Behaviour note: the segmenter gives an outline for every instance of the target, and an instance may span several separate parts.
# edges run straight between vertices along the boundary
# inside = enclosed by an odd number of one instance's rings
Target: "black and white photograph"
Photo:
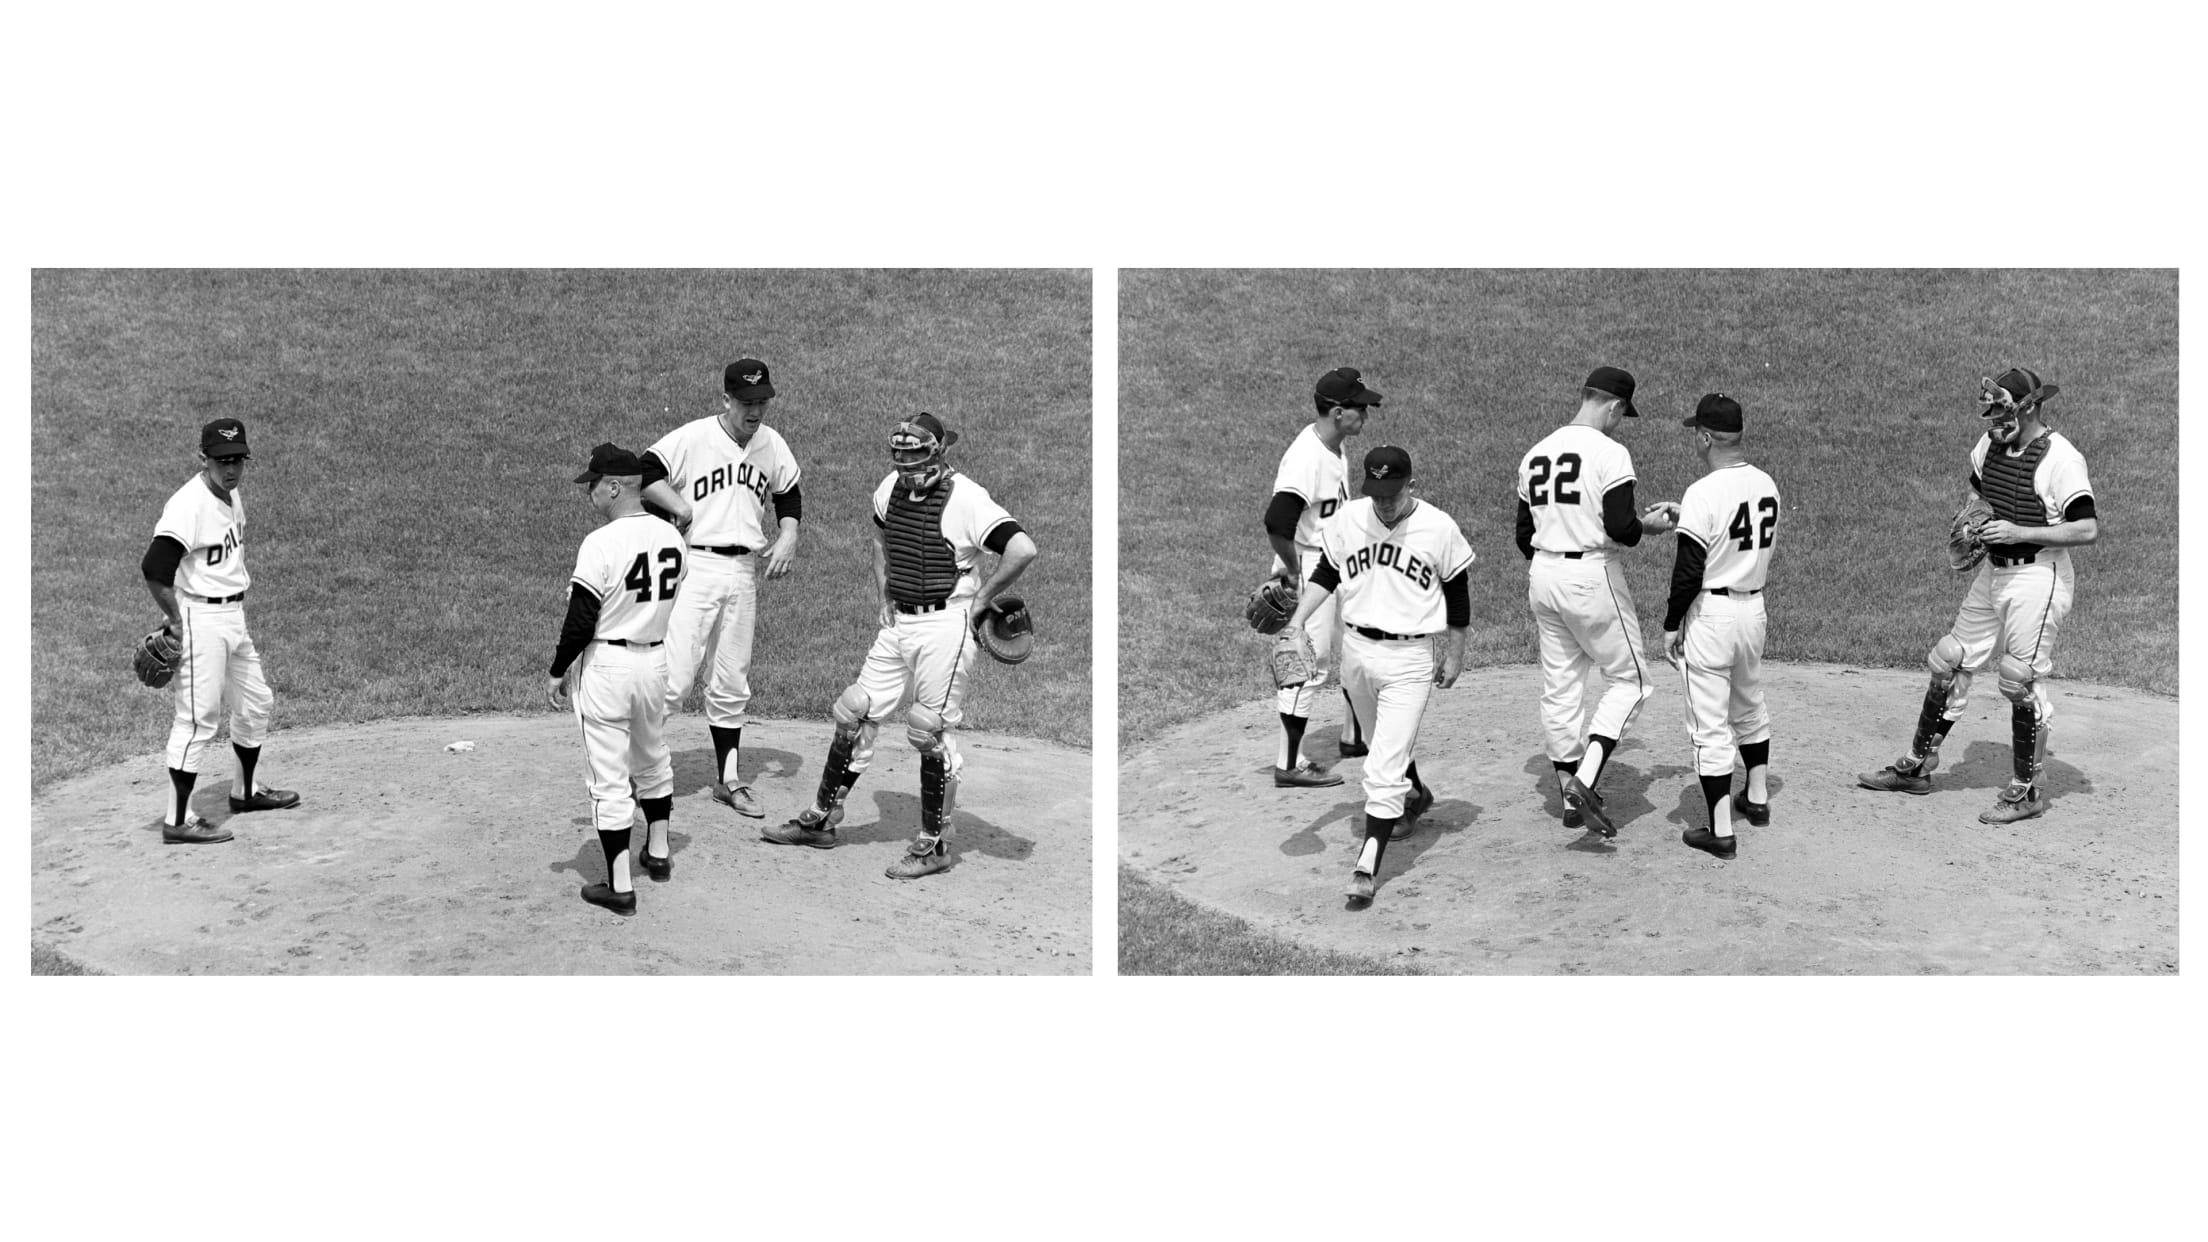
[[[2176,456],[2160,450],[2177,398],[2178,275],[2172,270],[1182,270],[1121,271],[1121,974],[2169,975],[2178,971],[2178,540],[2127,535],[2178,530]]]
[[[410,270],[42,270],[32,274],[32,629],[31,871],[33,972],[140,974],[1087,974],[1091,972],[1089,272],[1073,270]]]

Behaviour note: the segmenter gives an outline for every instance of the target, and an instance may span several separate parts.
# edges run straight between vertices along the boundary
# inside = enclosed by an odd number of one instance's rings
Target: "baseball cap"
[[[902,421],[892,435],[892,449],[916,450],[928,447],[922,437],[932,437],[938,446],[946,448],[958,440],[958,432],[946,429],[936,415],[924,411]]]
[[[1583,387],[1601,391],[1625,399],[1625,416],[1638,418],[1638,412],[1632,401],[1636,386],[1633,375],[1621,369],[1605,366],[1594,369],[1587,378]]]
[[[202,428],[200,449],[203,454],[213,458],[250,457],[244,423],[238,419],[225,417],[211,421]]]
[[[1743,428],[1743,411],[1737,401],[1721,393],[1711,393],[1702,397],[1698,403],[1694,415],[1682,421],[1684,426],[1718,432],[1740,432]]]
[[[1982,381],[1981,401],[1983,418],[1996,418],[2024,405],[2035,396],[2041,402],[2059,393],[2059,386],[2044,384],[2036,372],[2021,368],[2010,368],[1991,381]]]
[[[587,469],[575,478],[576,483],[594,483],[604,476],[636,476],[642,473],[641,462],[635,454],[609,442],[594,446]]]
[[[1363,385],[1360,381],[1361,372],[1355,367],[1341,367],[1327,373],[1318,380],[1315,390],[1316,396],[1338,405],[1364,407],[1381,405],[1382,394]]]
[[[724,372],[724,392],[733,399],[742,402],[753,402],[766,400],[775,396],[776,392],[771,383],[769,370],[765,363],[755,358],[743,358],[727,366]]]
[[[1367,452],[1364,462],[1363,494],[1370,496],[1387,497],[1396,495],[1412,479],[1412,462],[1406,450],[1392,445],[1380,445]]]

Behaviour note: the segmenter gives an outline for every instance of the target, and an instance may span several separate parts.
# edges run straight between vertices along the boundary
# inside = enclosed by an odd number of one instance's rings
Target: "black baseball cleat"
[[[654,882],[665,882],[671,878],[672,868],[671,855],[666,857],[656,857],[648,852],[639,852],[637,857],[646,873]]]
[[[1743,799],[1735,803],[1741,814],[1750,825],[1761,827],[1768,826],[1770,821],[1770,812],[1768,803],[1757,803]]]
[[[1370,874],[1360,870],[1355,871],[1345,891],[1345,895],[1350,901],[1368,903],[1375,899],[1376,887],[1374,877]]]
[[[1736,854],[1736,838],[1730,835],[1718,836],[1709,828],[1697,826],[1686,829],[1682,834],[1682,841],[1687,845],[1722,859],[1732,860]]]
[[[1360,741],[1343,741],[1338,743],[1338,754],[1343,758],[1350,758],[1363,757],[1369,755],[1369,745]]]
[[[1303,760],[1293,768],[1283,769],[1276,766],[1273,770],[1273,782],[1276,787],[1300,787],[1309,788],[1337,786],[1343,784],[1343,778],[1338,774],[1318,768],[1307,760]]]
[[[634,892],[622,893],[614,892],[608,883],[601,882],[584,886],[579,893],[585,901],[625,916],[634,916],[637,908],[637,898]]]
[[[1567,809],[1578,811],[1588,823],[1607,840],[1616,837],[1616,828],[1606,815],[1601,798],[1578,779],[1575,774],[1567,774],[1565,778],[1564,793]]]
[[[210,844],[227,842],[233,839],[233,833],[225,826],[216,826],[193,816],[181,825],[163,825],[163,842],[169,844]]]
[[[229,809],[234,813],[287,809],[298,805],[301,799],[297,792],[267,788],[263,788],[242,799],[234,796],[228,798]]]

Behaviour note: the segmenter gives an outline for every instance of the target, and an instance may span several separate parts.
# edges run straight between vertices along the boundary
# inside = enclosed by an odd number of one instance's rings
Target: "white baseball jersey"
[[[580,547],[571,580],[596,596],[600,602],[595,638],[639,643],[656,643],[665,639],[668,617],[687,564],[683,536],[672,524],[650,514],[640,513],[613,518],[585,538]]]
[[[692,421],[668,433],[648,450],[668,471],[668,484],[690,504],[693,516],[688,539],[700,545],[740,545],[757,550],[767,543],[764,514],[769,494],[784,492],[799,482],[800,468],[785,441],[771,426],[760,425],[746,446],[738,444],[717,415]]]
[[[2079,450],[2059,433],[2049,432],[2047,449],[2034,474],[2034,489],[2045,510],[2045,520],[2050,524],[2061,522],[2068,506],[2079,497],[2093,494],[2085,460]],[[1993,448],[1990,433],[1980,437],[1970,453],[1971,470],[1974,476],[1983,477],[1988,454]]]
[[[1636,479],[1631,458],[1626,447],[1594,427],[1576,423],[1563,425],[1536,444],[1519,463],[1517,496],[1528,504],[1534,523],[1533,547],[1550,552],[1584,552],[1618,547],[1606,533],[1603,521],[1603,496],[1613,487]]]
[[[1446,629],[1446,607],[1441,583],[1465,571],[1476,557],[1455,521],[1432,503],[1421,501],[1391,529],[1379,520],[1370,497],[1351,501],[1321,527],[1322,549],[1341,577],[1337,590],[1343,623],[1402,635],[1429,635]]]
[[[1744,462],[1712,470],[1689,486],[1682,499],[1678,531],[1699,543],[1705,551],[1702,588],[1759,591],[1764,588],[1782,501],[1773,479],[1761,469]]]
[[[205,598],[222,598],[246,592],[251,580],[243,560],[244,507],[241,488],[232,490],[228,501],[214,494],[201,473],[179,488],[165,505],[154,535],[174,539],[187,550],[176,571],[175,588]]]
[[[961,576],[945,602],[954,604],[975,596],[980,582],[972,570],[989,534],[1000,525],[1014,520],[1006,509],[996,503],[985,488],[966,475],[953,470],[944,485],[952,489],[941,516],[941,535],[951,548]],[[883,479],[873,493],[873,512],[877,526],[887,524],[889,500],[899,480],[894,470]]]
[[[1350,499],[1346,464],[1340,452],[1328,448],[1319,438],[1315,424],[1305,427],[1284,452],[1272,488],[1273,494],[1287,492],[1302,498],[1305,503],[1294,533],[1294,541],[1302,548],[1320,547],[1320,525]]]

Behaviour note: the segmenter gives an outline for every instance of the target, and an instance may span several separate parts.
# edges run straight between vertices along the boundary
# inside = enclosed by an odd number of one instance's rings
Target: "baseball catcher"
[[[1932,794],[1941,745],[1967,705],[1972,676],[1990,672],[2010,705],[2012,778],[1993,806],[1978,816],[1979,822],[2000,825],[2040,816],[2049,805],[2041,784],[2055,705],[2044,683],[2053,670],[2053,650],[2074,598],[2073,552],[2098,541],[2097,505],[2084,457],[2069,440],[2046,425],[2043,402],[2061,391],[2026,368],[2012,368],[1982,381],[1977,400],[1986,428],[1970,451],[1968,484],[1986,515],[1957,514],[1953,527],[1973,526],[1980,556],[1971,561],[1970,586],[1948,631],[1927,654],[1929,678],[1907,753],[1888,766],[1857,779],[1867,789],[1922,795]],[[1958,545],[1956,568],[1965,567]]]
[[[177,637],[164,625],[151,632],[134,645],[132,653],[133,672],[140,683],[151,688],[165,688],[171,683],[181,651],[181,646]]]

